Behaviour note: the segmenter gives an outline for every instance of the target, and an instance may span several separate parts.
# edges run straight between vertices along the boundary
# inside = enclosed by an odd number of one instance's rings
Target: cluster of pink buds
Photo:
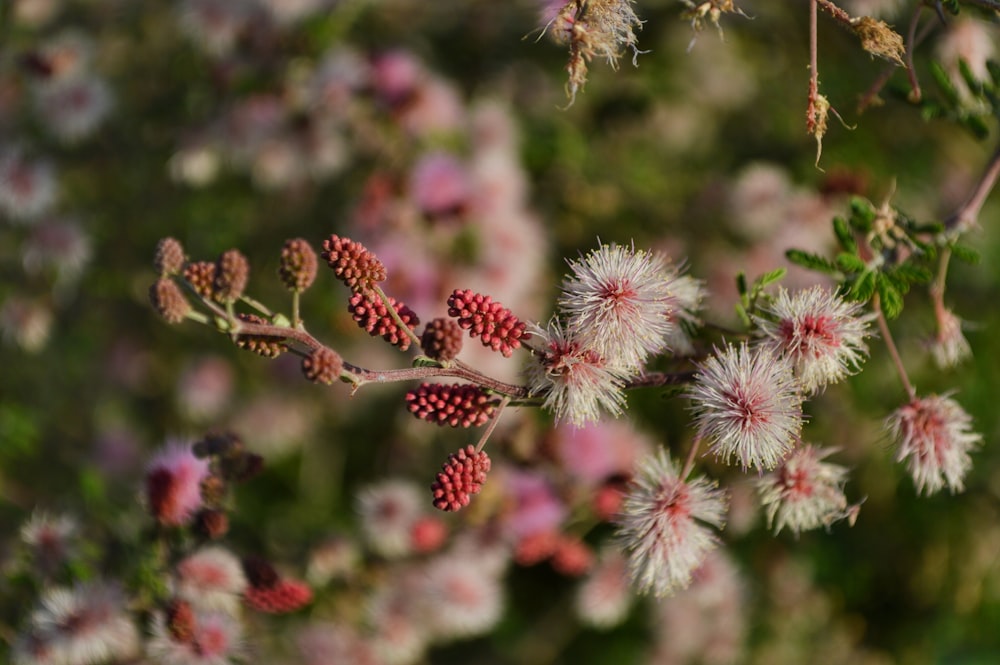
[[[471,444],[456,453],[452,453],[442,467],[442,471],[437,474],[437,479],[431,486],[434,506],[445,511],[457,511],[469,504],[471,495],[479,493],[491,467],[491,462],[485,450],[477,452]]]
[[[505,357],[510,357],[514,349],[520,348],[521,340],[531,337],[526,331],[526,324],[522,322],[508,309],[498,302],[494,302],[490,296],[476,293],[470,290],[460,290],[456,289],[448,299],[448,315],[456,318],[460,327],[468,331],[472,337],[479,337],[483,345],[501,353]]]
[[[261,612],[273,614],[281,614],[295,611],[312,602],[312,592],[309,586],[300,581],[281,577],[267,561],[258,557],[249,557],[242,562],[249,586],[243,593],[245,603],[250,607]]]
[[[465,428],[483,425],[493,416],[496,405],[480,387],[469,384],[455,384],[451,385],[423,383],[417,388],[407,393],[406,398],[408,409],[417,418],[438,424]]]

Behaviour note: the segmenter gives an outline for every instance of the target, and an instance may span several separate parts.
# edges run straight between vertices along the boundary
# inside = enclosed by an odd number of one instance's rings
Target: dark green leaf
[[[843,250],[852,254],[857,252],[857,245],[853,234],[847,222],[844,218],[838,216],[834,218],[833,223],[834,231]]]
[[[960,102],[959,94],[947,73],[941,65],[935,61],[931,61],[930,66],[930,70],[931,74],[947,103],[951,107],[957,107]]]
[[[903,306],[903,299],[902,295],[890,279],[884,274],[880,273],[876,282],[877,290],[879,295],[881,307],[887,319],[894,319],[902,312]]]
[[[979,140],[985,139],[989,134],[989,128],[983,118],[977,115],[966,115],[959,120],[966,129],[967,129]]]
[[[988,71],[994,87],[1000,88],[1000,63],[994,60],[988,60],[986,64]]]
[[[748,293],[748,289],[746,277],[745,272],[742,271],[737,274],[736,279],[738,291],[739,295],[743,296]]]
[[[911,284],[925,284],[930,282],[933,277],[932,271],[926,267],[907,262],[900,265],[895,268],[893,272],[900,278]]]
[[[856,196],[851,198],[850,207],[851,214],[849,220],[852,227],[863,233],[869,232],[876,217],[876,210],[869,200]]]
[[[983,83],[977,79],[972,70],[967,60],[963,58],[959,58],[959,71],[965,83],[969,90],[978,96],[981,96],[983,91]]]
[[[837,267],[827,259],[818,255],[795,249],[786,250],[786,257],[791,263],[813,270],[830,274],[834,274],[838,272]]]
[[[958,259],[970,264],[977,264],[980,262],[981,258],[980,254],[972,248],[960,245],[953,245],[951,248],[952,254]]]
[[[787,269],[782,267],[761,275],[756,281],[757,285],[762,288],[781,280],[787,274]]]
[[[876,279],[874,271],[868,270],[859,275],[852,283],[846,295],[849,299],[860,302],[866,302],[870,300],[875,291],[875,285]]]
[[[837,255],[836,262],[837,266],[845,273],[859,273],[865,270],[865,263],[854,253],[843,252]]]

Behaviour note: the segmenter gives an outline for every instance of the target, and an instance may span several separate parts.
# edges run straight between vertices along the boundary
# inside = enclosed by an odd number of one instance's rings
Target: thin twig
[[[701,433],[699,432],[692,441],[687,457],[679,477],[683,481],[685,480],[693,468],[697,452],[699,448],[702,437]]]
[[[1000,147],[998,147],[991,157],[981,177],[967,201],[944,221],[945,229],[963,231],[976,224],[980,211],[1000,176]]]
[[[480,438],[475,449],[476,453],[481,452],[487,441],[495,429],[505,408],[511,400],[510,396],[504,396],[500,403],[496,408],[492,417],[487,427]]]
[[[910,401],[914,401],[917,397],[916,392],[910,381],[904,365],[888,326],[888,324],[881,306],[878,294],[872,298],[872,305],[874,310],[877,315],[877,320],[880,331],[890,356],[895,366],[898,375]]]
[[[909,83],[910,81],[911,91],[909,97],[911,102],[916,103],[920,101],[922,97],[922,92],[918,81],[913,63],[914,46],[916,39],[916,32],[923,8],[922,4],[919,3],[912,16],[908,27],[907,42],[910,46],[905,50],[905,62]]]

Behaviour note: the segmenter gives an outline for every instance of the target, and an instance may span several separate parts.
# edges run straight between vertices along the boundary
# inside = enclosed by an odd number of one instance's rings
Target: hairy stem
[[[1000,147],[998,147],[992,155],[983,173],[966,202],[944,221],[946,229],[951,230],[963,231],[976,224],[979,214],[989,195],[992,191],[1000,174]]]

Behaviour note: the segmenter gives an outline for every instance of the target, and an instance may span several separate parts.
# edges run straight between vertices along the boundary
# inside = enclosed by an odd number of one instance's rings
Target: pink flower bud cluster
[[[466,428],[485,424],[492,416],[497,402],[490,399],[482,389],[472,384],[455,384],[451,385],[422,383],[417,389],[407,392],[406,399],[409,411],[417,418],[442,425]]]
[[[383,264],[366,248],[362,244],[347,238],[342,238],[334,234],[323,242],[322,258],[327,261],[337,277],[349,288],[355,291],[367,291],[377,282],[386,280],[386,270]]]
[[[448,315],[457,319],[460,327],[469,331],[471,337],[479,337],[483,345],[501,353],[505,357],[510,357],[514,349],[520,348],[521,340],[531,337],[526,331],[526,324],[522,322],[508,309],[498,302],[494,302],[491,297],[468,290],[460,290],[456,289],[448,299]]]
[[[388,342],[404,351],[410,347],[410,337],[401,330],[380,298],[371,294],[358,292],[351,296],[348,308],[356,322],[372,336],[381,336]],[[388,301],[394,308],[402,321],[412,330],[419,324],[419,317],[404,304],[389,296]]]
[[[456,511],[469,504],[471,495],[479,493],[491,466],[491,461],[485,451],[476,452],[471,444],[456,453],[452,453],[437,475],[437,479],[431,486],[435,507],[445,511]]]

